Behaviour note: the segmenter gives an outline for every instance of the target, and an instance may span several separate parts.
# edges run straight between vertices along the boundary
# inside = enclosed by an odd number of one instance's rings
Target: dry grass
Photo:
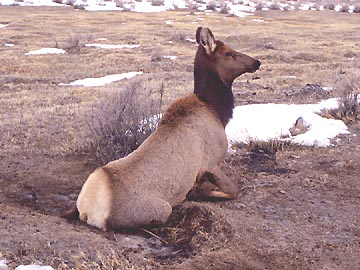
[[[340,98],[340,108],[332,113],[336,118],[341,119],[347,123],[354,121],[358,121],[360,118],[360,82],[359,77],[351,76],[345,76],[341,79],[337,85],[337,91]]]
[[[214,212],[200,205],[196,206],[188,207],[182,205],[174,209],[174,210],[167,223],[160,227],[152,230],[163,239],[167,241],[169,245],[173,246],[174,252],[171,254],[167,254],[164,256],[159,255],[159,259],[170,262],[180,255],[182,257],[188,257],[202,251],[202,249],[206,247],[206,242],[217,242],[218,246],[212,246],[212,249],[218,249],[223,247],[231,239],[229,239],[232,229],[229,223],[222,217],[217,216]]]

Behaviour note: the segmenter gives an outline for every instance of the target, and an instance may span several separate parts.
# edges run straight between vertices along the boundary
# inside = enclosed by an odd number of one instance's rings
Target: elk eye
[[[232,57],[233,56],[232,52],[227,52],[224,54],[228,57]]]

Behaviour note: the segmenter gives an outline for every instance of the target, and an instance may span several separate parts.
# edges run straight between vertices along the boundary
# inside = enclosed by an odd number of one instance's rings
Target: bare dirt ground
[[[339,96],[346,81],[359,91],[360,23],[360,15],[329,12],[264,12],[245,18],[177,12],[150,14],[75,11],[70,8],[36,8],[0,7],[0,23],[9,25],[0,31],[0,259],[6,259],[10,268],[29,263],[48,264],[57,269],[298,269],[358,269],[360,262],[360,122],[353,119],[347,122],[350,132],[332,147],[322,149],[289,146],[282,150],[259,144],[245,147],[226,159],[223,170],[238,184],[242,191],[238,198],[231,201],[209,202],[185,202],[175,209],[169,221],[161,227],[149,229],[155,236],[145,230],[136,231],[102,232],[76,221],[70,222],[58,216],[72,205],[85,179],[96,166],[93,155],[79,147],[86,144],[86,131],[89,111],[93,110],[98,98],[110,91],[122,91],[125,81],[94,88],[62,86],[58,85],[78,79],[142,70],[146,87],[157,89],[159,80],[165,87],[165,104],[181,95],[192,91],[192,63],[196,47],[184,38],[193,38],[197,26],[209,26],[215,35],[233,47],[262,61],[261,71],[239,78],[233,87],[238,104],[267,102],[296,103],[315,102],[331,96]],[[106,43],[120,44],[129,43],[142,44],[138,49],[106,50],[77,46],[74,41],[93,43],[97,38],[107,38]],[[69,53],[64,55],[24,56],[30,50],[55,46],[68,49]],[[328,93],[302,91],[307,83],[333,87],[340,90]],[[176,55],[178,60],[160,59],[159,55]],[[173,25],[166,25],[164,20],[173,20]],[[13,43],[14,47],[5,47],[5,43]],[[264,20],[261,24],[253,18]]]

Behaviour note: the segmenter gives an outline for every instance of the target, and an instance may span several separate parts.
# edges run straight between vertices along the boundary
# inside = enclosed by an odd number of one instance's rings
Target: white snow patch
[[[144,1],[139,2],[135,1],[131,4],[131,11],[145,13],[158,12],[162,12],[167,10],[168,9],[164,6],[154,6],[149,2],[142,0]],[[165,5],[165,2],[164,3]]]
[[[0,28],[4,28],[8,26],[8,24],[0,24]]]
[[[248,16],[253,15],[253,12],[255,12],[256,8],[254,7],[243,5],[235,4],[230,4],[228,5],[229,9],[229,13],[238,17],[244,17]]]
[[[101,44],[93,43],[91,44],[85,44],[86,47],[94,47],[106,49],[129,49],[138,48],[141,46],[138,44],[105,44]]]
[[[8,270],[9,269],[7,265],[7,261],[5,260],[0,260],[0,270]]]
[[[9,43],[8,43],[3,44],[7,47],[12,47],[16,45]]]
[[[282,78],[289,79],[297,79],[297,77],[295,76],[290,75],[288,76],[282,76]]]
[[[172,60],[176,60],[177,58],[177,56],[164,55],[164,56],[161,57],[163,58]]]
[[[54,48],[42,48],[42,49],[31,51],[27,53],[24,54],[27,55],[35,55],[52,54],[62,54],[66,53],[66,51],[62,49]]]
[[[55,269],[50,266],[46,266],[34,265],[21,265],[17,267],[16,266],[15,270],[53,270]]]
[[[105,1],[91,0],[84,1],[78,0],[75,3],[75,4],[84,6],[85,10],[90,11],[121,11],[124,9],[119,7],[118,6],[117,8],[115,0],[114,2]]]
[[[257,104],[234,107],[233,117],[226,127],[226,132],[230,146],[239,143],[247,143],[252,140],[267,141],[274,139],[285,140],[298,144],[309,146],[327,147],[331,145],[330,140],[340,134],[348,134],[349,132],[346,126],[341,120],[329,119],[324,118],[317,114],[324,110],[329,110],[338,108],[339,104],[337,99],[329,99],[316,104],[304,104],[300,105],[290,104]],[[302,117],[310,126],[307,132],[292,137],[289,130],[299,117]]]
[[[196,40],[195,39],[187,38],[186,37],[186,41],[193,43],[196,43]]]
[[[102,86],[108,84],[125,79],[129,79],[137,75],[143,74],[143,72],[127,72],[129,73],[118,74],[108,75],[103,77],[95,78],[88,78],[80,80],[77,80],[67,84],[59,84],[61,85],[80,86],[92,87],[95,86]]]

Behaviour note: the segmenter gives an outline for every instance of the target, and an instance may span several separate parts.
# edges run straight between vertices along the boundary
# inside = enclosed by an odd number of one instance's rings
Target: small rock
[[[296,136],[300,134],[306,133],[309,129],[310,128],[310,124],[309,124],[301,117],[299,117],[296,121],[295,123],[289,130],[292,136]]]

